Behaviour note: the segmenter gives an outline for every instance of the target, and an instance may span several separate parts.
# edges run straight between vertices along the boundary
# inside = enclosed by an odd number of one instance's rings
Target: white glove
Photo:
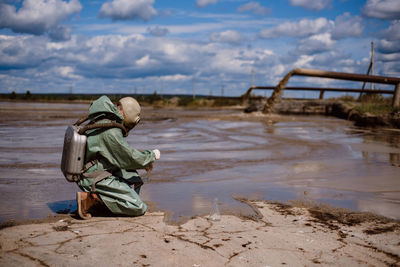
[[[161,155],[160,151],[158,149],[154,149],[156,150],[153,150],[153,152],[155,155],[156,160],[160,159],[160,155]]]

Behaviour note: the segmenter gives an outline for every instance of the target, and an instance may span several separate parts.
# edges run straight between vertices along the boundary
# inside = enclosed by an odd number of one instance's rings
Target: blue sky
[[[0,93],[14,92],[23,93],[29,90],[33,93],[131,93],[192,94],[194,83],[196,94],[220,95],[223,86],[225,95],[237,96],[242,94],[251,84],[251,73],[254,69],[254,85],[275,85],[288,72],[296,67],[346,72],[365,73],[369,65],[371,40],[375,45],[375,74],[400,77],[400,0],[291,0],[269,1],[225,0],[186,0],[174,1],[152,0],[0,0]],[[359,84],[348,84],[338,81],[302,77],[293,79],[289,85],[296,86],[346,86],[360,87]]]

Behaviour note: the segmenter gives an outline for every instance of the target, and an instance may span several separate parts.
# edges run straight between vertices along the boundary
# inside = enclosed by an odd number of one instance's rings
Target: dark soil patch
[[[18,224],[13,220],[9,220],[11,221],[1,222],[0,225],[0,229],[1,229],[14,226]]]
[[[321,263],[318,259],[314,259],[311,261],[315,264],[321,264]]]
[[[387,223],[393,220],[378,215],[370,214],[372,213],[354,212],[346,209],[336,208],[324,205],[325,206],[311,207],[309,209],[310,215],[315,219],[321,223],[326,223],[328,224],[337,223],[349,226],[353,226],[358,225],[365,222]]]
[[[293,210],[293,206],[288,204],[276,202],[272,202],[271,204],[273,204],[272,209],[286,216],[289,215],[294,216],[296,215]]]
[[[364,230],[363,232],[369,235],[382,234],[380,233],[392,232],[396,230],[400,226],[397,224],[388,226],[380,227],[376,227]]]
[[[56,231],[67,231],[68,230],[68,226],[66,225],[62,225],[64,226],[53,226],[53,229]]]
[[[341,231],[338,231],[338,236],[342,239],[343,239],[345,238],[349,235]]]

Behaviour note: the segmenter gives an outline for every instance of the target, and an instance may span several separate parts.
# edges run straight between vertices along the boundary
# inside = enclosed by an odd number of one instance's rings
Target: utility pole
[[[196,95],[196,81],[194,77],[193,79],[193,99],[195,99]]]
[[[252,67],[251,72],[251,87],[254,87],[254,70]]]
[[[374,43],[372,40],[371,45],[371,58],[369,66],[367,71],[367,75],[374,75]],[[366,83],[367,82],[363,82],[363,84],[361,90],[364,90]],[[374,85],[371,81],[370,85],[372,90],[374,89]],[[361,92],[359,96],[358,100],[361,100],[363,92]]]
[[[374,75],[374,42],[371,42],[371,75]],[[374,85],[371,81],[371,90],[374,90]]]

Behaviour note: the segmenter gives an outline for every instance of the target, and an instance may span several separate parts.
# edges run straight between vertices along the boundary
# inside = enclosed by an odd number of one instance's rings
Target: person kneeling
[[[95,129],[87,131],[87,142],[85,163],[92,163],[92,166],[83,174],[81,178],[77,183],[83,192],[77,192],[78,215],[83,219],[90,219],[92,210],[102,206],[106,206],[108,210],[117,215],[139,216],[144,214],[147,209],[146,204],[140,199],[139,194],[143,182],[137,171],[139,169],[151,169],[154,161],[160,158],[160,153],[159,149],[140,151],[130,147],[124,138],[123,131],[119,128],[109,128],[107,129]],[[111,118],[115,121],[124,125],[128,132],[132,129],[139,123],[141,109],[139,104],[133,97],[125,97],[119,100],[118,105],[114,105],[107,96],[102,96],[91,104],[89,111],[89,119],[95,123],[105,123],[109,122]],[[104,171],[109,173],[110,175],[97,181],[89,174]],[[95,183],[93,188],[91,183]]]

